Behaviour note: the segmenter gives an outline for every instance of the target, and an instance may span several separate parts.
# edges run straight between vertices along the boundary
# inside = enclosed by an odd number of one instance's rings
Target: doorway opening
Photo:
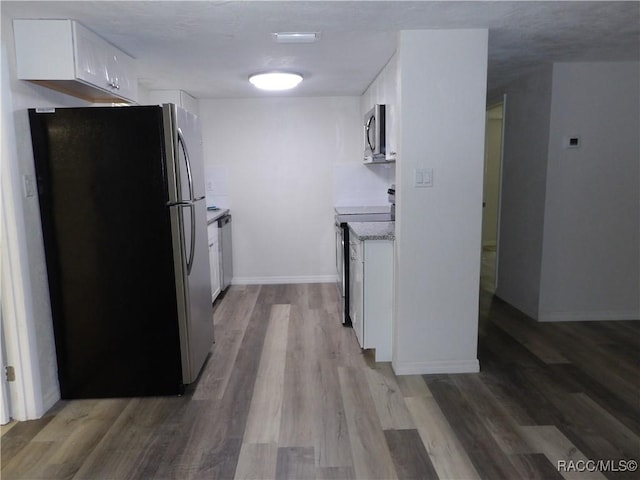
[[[480,287],[490,293],[494,293],[498,282],[498,263],[500,208],[501,179],[503,150],[504,116],[505,97],[503,100],[488,107],[486,113],[486,126],[483,195],[482,233],[482,255]]]

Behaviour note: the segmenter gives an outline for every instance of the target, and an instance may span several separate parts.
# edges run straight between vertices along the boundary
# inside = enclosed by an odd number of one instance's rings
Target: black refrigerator
[[[29,113],[61,393],[63,399],[143,396],[180,394],[197,377],[214,342],[201,136],[197,117],[172,104],[156,106],[30,109]]]

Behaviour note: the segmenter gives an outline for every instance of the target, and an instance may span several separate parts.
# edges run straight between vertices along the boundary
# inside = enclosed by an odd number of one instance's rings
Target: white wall
[[[575,320],[636,319],[640,316],[640,237],[639,159],[640,155],[639,66],[637,62],[561,63],[547,66],[511,84],[507,89],[506,118],[498,282],[497,295],[535,319],[546,321]],[[568,135],[580,135],[581,148],[565,149],[563,142]]]
[[[253,99],[200,99],[200,117],[203,130],[203,146],[207,171],[216,171],[219,178],[224,176],[233,220],[233,241],[234,283],[277,283],[331,281],[335,280],[334,213],[334,164],[358,162],[362,155],[360,106],[358,97],[289,98],[273,97]]]
[[[480,260],[488,32],[484,30],[433,30],[429,31],[404,31],[399,34],[398,61],[399,89],[398,160],[396,164],[397,187],[396,240],[396,303],[394,329],[393,368],[399,374],[478,371],[477,350],[478,300]],[[433,168],[433,188],[413,188],[415,168]]]
[[[551,66],[543,66],[535,72],[511,84],[506,90],[507,96],[505,112],[505,120],[500,227],[500,243],[498,263],[499,274],[496,295],[533,318],[537,318],[539,297],[546,176],[552,82]]]
[[[640,319],[640,70],[638,62],[616,63],[558,63],[554,65],[546,187],[539,320],[581,320]],[[581,147],[576,149],[564,148],[564,139],[569,135],[580,135]]]
[[[57,374],[57,367],[48,291],[48,285],[37,196],[24,198],[22,187],[22,175],[35,176],[30,134],[26,109],[32,107],[69,106],[88,105],[84,101],[23,81],[16,80],[15,55],[11,18],[2,16],[2,66],[3,70],[2,87],[2,135],[3,227],[6,231],[3,240],[3,250],[7,248],[11,261],[2,263],[3,278],[12,278],[11,292],[3,281],[2,299],[3,319],[6,334],[8,362],[17,368],[16,376],[18,380],[15,385],[11,383],[12,415],[16,419],[38,418],[60,398]]]
[[[334,164],[334,198],[333,205],[338,206],[372,206],[386,208],[390,208],[387,192],[390,186],[395,183],[395,163],[373,164],[364,164],[361,159],[364,148],[360,147],[361,153],[350,162]],[[360,130],[360,138],[364,134]]]

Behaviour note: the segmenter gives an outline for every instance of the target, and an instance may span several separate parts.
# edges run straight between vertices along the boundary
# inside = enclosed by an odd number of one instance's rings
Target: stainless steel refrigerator
[[[197,117],[172,104],[155,106],[30,109],[29,113],[61,392],[63,398],[89,398],[178,394],[197,378],[214,340],[208,253],[204,176],[201,136]]]

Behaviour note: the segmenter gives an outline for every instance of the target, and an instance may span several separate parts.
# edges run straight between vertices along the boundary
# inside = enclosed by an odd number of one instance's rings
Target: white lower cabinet
[[[366,240],[350,239],[350,277],[349,288],[350,304],[349,313],[356,336],[361,347],[375,349],[375,360],[379,362],[391,361],[392,349],[392,322],[394,294],[393,240]]]
[[[208,237],[209,255],[211,280],[212,302],[217,298],[221,291],[220,266],[220,249],[218,224],[217,221],[208,226]]]
[[[362,254],[363,246],[363,242],[356,240],[350,240],[349,251],[349,257],[350,267],[349,272],[350,276],[349,283],[349,314],[355,334],[361,347],[364,348],[364,325],[363,321],[364,311],[364,266]]]

